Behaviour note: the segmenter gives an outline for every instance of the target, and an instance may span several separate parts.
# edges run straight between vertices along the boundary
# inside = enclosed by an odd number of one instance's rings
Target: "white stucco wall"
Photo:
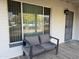
[[[79,7],[77,7],[76,10],[77,10],[76,13],[76,20],[74,21],[75,25],[74,24],[75,29],[74,27],[75,31],[73,35],[75,36],[72,36],[76,39],[74,40],[79,40]]]
[[[77,24],[78,30],[77,28],[78,37],[78,41],[79,39],[79,8],[78,6],[78,11],[77,20]]]
[[[19,47],[9,48],[9,32],[8,19],[8,15],[7,4],[7,0],[0,0],[0,59],[9,59],[10,57],[14,57],[22,54],[22,50],[21,47],[17,46]]]
[[[38,5],[45,6],[46,7],[50,7],[51,9],[51,35],[60,39],[60,43],[64,42],[65,27],[65,17],[64,10],[67,8],[70,10],[75,12],[76,11],[75,8],[72,4],[63,2],[64,1],[61,1],[57,0],[59,1],[55,0],[22,0],[24,1],[21,0],[22,2]],[[0,0],[0,59],[6,59],[14,57],[21,55],[22,55],[22,47],[21,46],[10,48],[9,47],[9,32],[8,19],[8,15],[7,4],[7,0]],[[74,28],[73,32],[73,36],[76,36],[74,35],[76,28],[75,30],[76,23],[75,25],[76,21],[76,19],[74,16],[74,23],[73,27],[74,25],[73,30]],[[74,39],[77,37],[73,37]],[[19,0],[17,0],[19,1],[21,1]]]

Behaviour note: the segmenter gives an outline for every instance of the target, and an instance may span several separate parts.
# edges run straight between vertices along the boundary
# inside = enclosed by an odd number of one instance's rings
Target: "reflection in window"
[[[25,4],[24,2],[23,7],[23,21],[24,27],[23,25],[24,34],[29,35],[34,35],[35,33],[35,35],[39,33],[43,33],[44,29],[43,25],[44,26],[43,22],[44,23],[43,11],[43,7],[29,4]]]
[[[44,23],[43,25],[44,22],[44,18],[43,15],[38,14],[37,17],[37,32],[43,32],[44,30],[44,26],[43,28]]]
[[[23,15],[24,17],[23,16],[24,20],[23,26],[24,30],[24,33],[30,34],[28,33],[34,33],[35,31],[35,14],[24,13]]]
[[[44,33],[50,33],[50,8],[48,8],[44,7]]]
[[[10,40],[10,44],[12,42],[21,41],[22,39],[22,33],[21,28],[22,30],[21,23],[21,6],[19,5],[22,5],[18,2],[13,1],[9,0],[8,1],[8,8],[9,22],[9,26]]]

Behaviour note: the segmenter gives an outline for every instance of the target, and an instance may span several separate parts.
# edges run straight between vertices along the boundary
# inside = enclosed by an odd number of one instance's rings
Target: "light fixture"
[[[66,15],[70,12],[69,11],[68,9],[65,9],[64,12]]]

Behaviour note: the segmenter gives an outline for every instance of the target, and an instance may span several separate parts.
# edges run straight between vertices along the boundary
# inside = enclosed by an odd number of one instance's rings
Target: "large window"
[[[10,39],[10,43],[15,42],[17,42],[22,40],[22,36],[27,35],[28,36],[32,35],[36,35],[40,34],[49,33],[50,31],[50,24],[49,26],[50,22],[50,8],[40,6],[24,3],[21,4],[21,2],[14,1],[12,0],[8,0],[8,8],[9,22],[9,27]],[[23,24],[23,28],[22,26]],[[23,31],[23,35],[22,33]]]

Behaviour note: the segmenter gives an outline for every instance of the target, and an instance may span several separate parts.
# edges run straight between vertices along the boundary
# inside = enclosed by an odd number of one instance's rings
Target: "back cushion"
[[[40,44],[39,41],[39,40],[38,36],[28,36],[30,37],[25,37],[25,41],[26,39],[30,44],[35,45]]]
[[[44,35],[40,35],[41,44],[42,43],[49,42],[50,41],[49,34],[42,34]]]

